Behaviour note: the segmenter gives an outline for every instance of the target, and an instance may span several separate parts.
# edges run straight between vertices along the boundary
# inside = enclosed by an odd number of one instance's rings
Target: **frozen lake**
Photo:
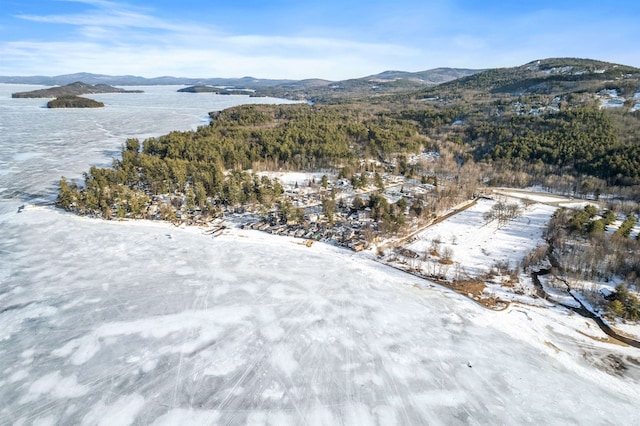
[[[110,166],[113,158],[117,157],[126,139],[132,137],[143,139],[168,133],[173,130],[189,130],[208,123],[208,112],[248,103],[285,103],[290,101],[271,98],[252,98],[248,96],[222,96],[205,93],[197,94],[176,92],[181,86],[142,86],[125,88],[144,90],[142,94],[121,93],[86,95],[91,98],[103,102],[106,107],[93,109],[46,109],[47,99],[11,99],[11,93],[38,89],[44,86],[0,84],[0,197],[28,199],[35,202],[50,199],[55,192],[55,186],[62,175],[68,178],[81,178],[89,165]]]
[[[26,86],[0,85],[0,382],[0,424],[24,425],[83,424],[125,425],[240,424],[263,425],[476,424],[638,424],[640,420],[640,353],[636,350],[598,341],[605,336],[585,319],[561,311],[514,305],[505,312],[491,312],[456,294],[354,254],[318,243],[308,248],[292,240],[250,231],[231,230],[215,239],[195,229],[180,229],[164,223],[99,221],[66,214],[49,207],[29,208],[18,214],[17,207],[24,202],[50,202],[55,195],[54,184],[61,175],[77,179],[92,164],[108,165],[127,137],[154,135],[204,124],[209,111],[241,101],[270,101],[174,93],[176,88],[145,88],[147,95],[91,95],[108,106],[102,110],[45,110],[43,100],[14,100],[6,97]]]

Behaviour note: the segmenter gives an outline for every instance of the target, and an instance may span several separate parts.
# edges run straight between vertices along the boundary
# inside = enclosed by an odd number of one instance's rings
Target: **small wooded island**
[[[73,95],[67,96],[61,96],[47,103],[47,108],[99,108],[104,107],[104,103],[91,99],[77,96]]]
[[[55,98],[65,96],[77,96],[85,94],[108,93],[145,93],[141,90],[127,90],[104,84],[91,85],[81,82],[77,82],[62,86],[58,86],[46,89],[40,89],[32,91],[12,93],[12,98]]]

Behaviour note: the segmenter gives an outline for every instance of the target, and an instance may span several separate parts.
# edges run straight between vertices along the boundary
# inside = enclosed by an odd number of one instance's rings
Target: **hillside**
[[[387,71],[374,75],[365,78],[372,80],[387,81],[402,79],[410,80],[430,85],[434,85],[443,83],[475,74],[483,70],[453,68],[437,68],[419,72]]]
[[[389,104],[402,106],[404,116],[424,123],[425,128],[441,127],[440,133],[459,145],[461,153],[475,161],[489,164],[494,172],[501,171],[504,175],[489,181],[496,184],[513,185],[528,185],[554,182],[555,187],[562,181],[571,180],[563,190],[581,188],[584,182],[595,193],[603,192],[608,185],[634,186],[640,182],[640,69],[623,65],[587,59],[565,58],[553,58],[535,61],[517,67],[492,69],[412,93],[394,95],[388,99]],[[431,110],[457,111],[456,125],[445,128],[431,120]]]
[[[434,90],[425,91],[425,93],[445,92],[478,91],[499,95],[500,94],[515,96],[530,94],[557,95],[572,93],[594,93],[605,89],[616,88],[633,93],[637,90],[640,73],[640,69],[628,66],[587,59],[569,58],[553,58],[534,61],[517,67],[492,69],[447,82]]]
[[[339,101],[345,99],[363,99],[369,96],[377,96],[395,93],[408,93],[474,74],[482,70],[447,68],[437,68],[430,70],[418,72],[388,71],[365,77],[332,82],[321,80],[303,80],[299,82],[283,84],[257,90],[256,95],[267,96],[285,97],[291,99],[311,100],[316,102]]]
[[[144,93],[140,90],[127,90],[110,86],[105,84],[101,84],[93,85],[77,81],[68,85],[36,90],[27,92],[18,92],[12,94],[12,98],[55,98],[65,96],[77,96],[85,94],[110,93]]]

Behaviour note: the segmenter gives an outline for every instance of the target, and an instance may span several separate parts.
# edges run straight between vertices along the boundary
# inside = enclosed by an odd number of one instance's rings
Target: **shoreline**
[[[165,237],[172,239],[175,231],[223,241],[225,240],[240,243],[256,243],[273,247],[283,246],[285,244],[293,244],[320,254],[338,257],[352,261],[366,261],[387,269],[397,271],[425,285],[417,285],[421,289],[438,287],[438,289],[451,292],[489,311],[500,312],[509,310],[513,304],[534,307],[571,309],[583,317],[593,320],[603,332],[611,338],[632,347],[640,347],[637,335],[625,336],[616,332],[608,322],[601,324],[602,320],[598,315],[585,309],[576,309],[552,300],[553,305],[542,305],[534,303],[535,297],[529,303],[525,300],[510,300],[492,297],[482,297],[483,291],[470,290],[466,285],[466,280],[460,282],[440,279],[414,271],[400,263],[386,260],[375,253],[375,246],[362,251],[356,251],[344,245],[329,241],[321,241],[285,235],[278,235],[268,232],[244,227],[247,222],[242,220],[242,216],[230,218],[217,218],[201,224],[176,223],[164,220],[136,219],[106,219],[98,217],[84,216],[58,208],[50,204],[24,205],[22,212],[33,210],[43,210],[89,222],[95,222],[117,226],[149,228],[167,231]],[[390,241],[378,241],[378,245],[386,246]],[[480,278],[472,278],[470,282],[483,282]],[[536,290],[538,287],[532,273],[531,278]],[[432,225],[440,222],[436,221]]]

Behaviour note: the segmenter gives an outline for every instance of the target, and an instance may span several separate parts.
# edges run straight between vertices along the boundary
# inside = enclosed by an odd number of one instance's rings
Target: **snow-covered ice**
[[[191,130],[208,123],[208,112],[247,103],[292,103],[285,100],[237,95],[231,96],[218,96],[207,93],[180,93],[176,90],[184,86],[139,86],[145,93],[125,93],[95,94],[90,97],[104,103],[105,108],[71,109],[46,109],[46,99],[11,99],[11,93],[43,88],[32,85],[0,84],[0,197],[11,198],[17,195],[32,201],[42,201],[49,195],[62,175],[68,178],[80,178],[90,165],[109,167],[128,137],[143,139],[168,133],[173,130]]]
[[[613,347],[578,334],[584,319],[554,311],[526,307],[491,313],[459,295],[348,252],[318,243],[309,248],[295,240],[249,231],[231,230],[216,239],[192,229],[177,229],[168,224],[96,221],[41,208],[3,216],[2,227],[11,240],[20,239],[8,276],[3,281],[1,326],[14,324],[1,345],[0,418],[11,424],[49,417],[63,424],[99,424],[109,418],[112,424],[183,424],[193,421],[215,424],[309,423],[324,418],[329,423],[361,424],[366,418],[374,424],[578,422],[606,422],[623,412],[625,421],[638,420],[638,371],[631,361],[625,361],[629,369],[619,377],[592,366],[596,361],[604,364],[611,353],[622,360],[637,360],[637,350]],[[49,308],[47,316],[29,307]],[[600,331],[593,327],[591,336],[601,338]]]

